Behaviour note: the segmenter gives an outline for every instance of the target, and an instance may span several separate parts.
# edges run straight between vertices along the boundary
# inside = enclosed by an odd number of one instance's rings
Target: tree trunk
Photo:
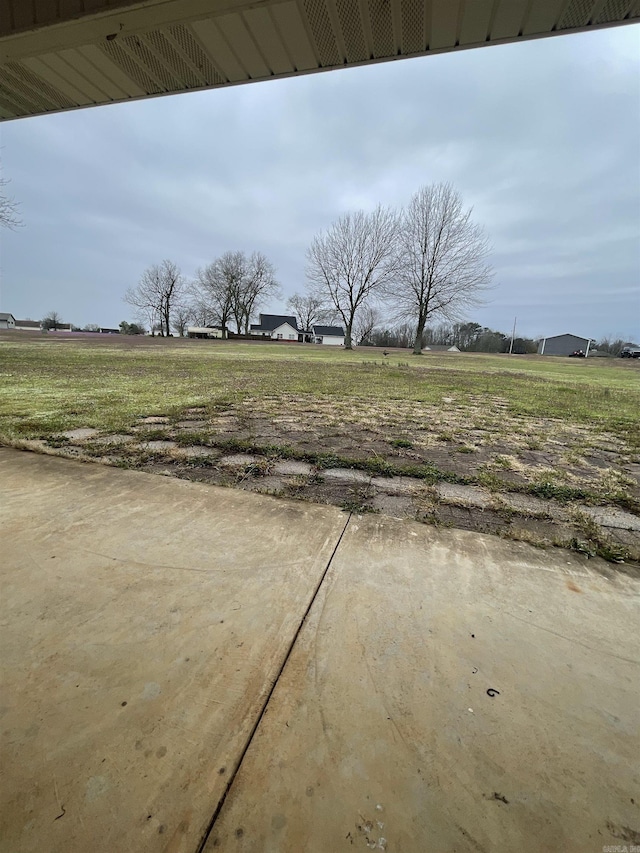
[[[426,319],[420,318],[418,322],[414,343],[413,354],[416,355],[422,355],[422,339],[426,323]]]
[[[352,327],[350,324],[346,326],[345,333],[345,346],[344,344],[346,350],[353,350],[352,341]]]

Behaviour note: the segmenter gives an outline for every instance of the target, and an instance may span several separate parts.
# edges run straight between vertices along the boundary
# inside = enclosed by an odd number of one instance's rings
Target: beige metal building
[[[255,3],[242,0],[43,0],[2,0],[0,7],[0,120],[184,91],[204,89],[380,61],[580,31],[628,23],[640,19],[640,0],[264,0]]]

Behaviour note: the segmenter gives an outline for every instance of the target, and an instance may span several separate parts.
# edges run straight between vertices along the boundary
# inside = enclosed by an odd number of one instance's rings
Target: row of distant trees
[[[66,328],[70,327],[72,331],[92,332],[96,333],[100,332],[102,327],[96,324],[87,324],[82,327],[72,324],[67,324],[58,311],[50,311],[40,322],[40,327],[46,331],[56,331],[62,328]],[[144,327],[135,323],[129,323],[123,320],[119,325],[119,330],[121,334],[136,335],[143,335],[147,332]]]
[[[488,262],[489,244],[482,228],[471,220],[471,209],[465,209],[460,196],[450,184],[436,184],[419,189],[404,209],[396,210],[379,206],[372,212],[357,211],[345,214],[313,239],[307,253],[307,285],[305,293],[293,295],[288,304],[305,330],[320,321],[339,321],[344,326],[346,349],[371,334],[382,312],[393,320],[414,325],[413,352],[420,353],[426,327],[435,318],[454,322],[480,301],[494,274]],[[261,253],[227,252],[199,270],[191,282],[184,277],[176,263],[168,259],[145,270],[138,284],[127,291],[124,300],[135,309],[137,318],[162,335],[183,334],[189,324],[221,326],[223,334],[232,322],[238,333],[248,333],[250,323],[260,308],[282,295],[273,264]]]
[[[137,286],[128,289],[123,299],[135,309],[138,320],[161,335],[168,336],[174,332],[182,336],[189,325],[221,327],[224,335],[233,322],[238,333],[248,333],[251,320],[259,309],[272,300],[281,298],[281,290],[275,276],[275,268],[263,253],[257,251],[249,254],[239,251],[230,251],[198,270],[194,279],[190,280],[185,277],[175,262],[168,260],[148,268],[143,274]]]
[[[537,353],[538,341],[532,338],[515,337],[512,344],[510,335],[472,322],[445,323],[424,327],[420,344],[422,348],[433,345],[446,346],[455,346],[462,351],[472,352],[530,354]],[[416,328],[412,323],[386,324],[379,310],[369,306],[359,314],[358,322],[354,328],[354,340],[358,345],[388,348],[411,348],[415,346]],[[323,303],[309,295],[294,294],[287,302],[289,309],[296,316],[300,328],[309,329],[315,324],[337,322],[335,314],[323,308]],[[627,342],[620,338],[605,337],[594,344],[592,351],[617,358]],[[41,321],[42,329],[55,330],[65,325],[59,313],[51,310]],[[119,325],[120,334],[128,335],[145,335],[147,330],[141,324],[122,321]],[[99,332],[101,327],[95,324],[88,324],[83,327],[71,326],[73,331]],[[184,334],[185,328],[178,333]],[[202,325],[208,324],[202,319]]]
[[[618,357],[620,354],[624,346],[631,342],[618,338],[617,340],[610,337],[605,337],[596,343],[594,348],[598,353]]]
[[[420,344],[422,348],[432,345],[455,346],[462,351],[477,352],[502,353],[511,351],[516,354],[529,354],[537,352],[537,342],[531,338],[515,337],[512,345],[510,335],[483,326],[474,322],[465,323],[444,323],[424,328]],[[416,330],[413,325],[406,323],[390,327],[382,325],[374,328],[360,344],[384,347],[398,347],[403,348],[414,347]]]

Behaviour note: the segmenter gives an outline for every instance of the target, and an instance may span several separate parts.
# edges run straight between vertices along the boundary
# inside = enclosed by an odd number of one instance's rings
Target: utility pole
[[[510,345],[509,352],[510,356],[512,353],[514,340],[515,336],[517,317],[515,317],[513,327]]]

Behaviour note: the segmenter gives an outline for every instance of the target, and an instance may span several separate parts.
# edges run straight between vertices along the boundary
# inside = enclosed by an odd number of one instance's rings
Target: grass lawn
[[[257,453],[263,462],[249,473],[267,475],[272,460],[296,460],[313,465],[311,476],[298,484],[298,496],[336,502],[320,475],[332,468],[362,469],[370,475],[415,477],[431,488],[441,482],[479,487],[493,494],[516,493],[566,503],[609,504],[637,514],[640,508],[640,363],[631,361],[472,354],[424,354],[421,358],[395,349],[385,358],[381,350],[362,348],[351,351],[321,346],[96,336],[78,337],[0,333],[0,442],[19,446],[37,440],[41,448],[96,457],[105,462],[195,478],[194,469],[209,470],[209,482],[228,482],[228,473],[210,474],[217,462],[204,458],[204,451]],[[79,428],[99,431],[81,439],[63,434]],[[351,503],[367,508],[369,500],[362,491]],[[247,470],[241,471],[240,482],[247,487]],[[189,463],[179,454],[191,448]],[[293,494],[291,482],[284,493]]]
[[[195,341],[39,337],[20,338],[16,332],[0,337],[0,433],[4,438],[43,437],[74,427],[85,426],[121,431],[141,414],[179,415],[186,408],[201,405],[214,409],[249,402],[272,411],[275,398],[292,414],[307,408],[316,400],[329,401],[340,409],[368,406],[374,419],[378,406],[386,410],[395,401],[425,405],[425,414],[433,408],[473,412],[474,416],[499,422],[503,413],[523,419],[556,419],[563,424],[586,425],[617,434],[630,444],[640,445],[640,364],[621,360],[588,360],[473,354],[426,354],[419,358],[396,350],[384,359],[381,351],[368,348],[349,352],[334,347]],[[443,405],[443,397],[453,397],[453,402]]]

